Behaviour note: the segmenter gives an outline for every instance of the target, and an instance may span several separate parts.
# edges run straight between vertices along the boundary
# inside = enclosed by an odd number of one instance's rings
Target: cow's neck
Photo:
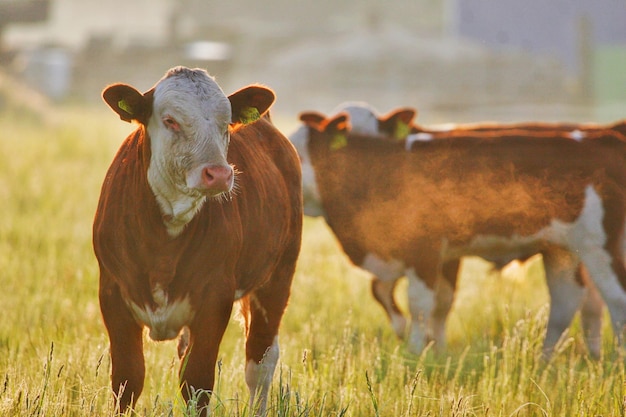
[[[163,188],[150,182],[150,176],[148,176],[150,186],[155,196],[162,214],[163,221],[167,229],[169,235],[173,237],[178,236],[201,208],[206,200],[206,196],[202,195],[191,195],[172,189]]]
[[[164,168],[155,157],[152,159],[149,136],[146,131],[147,140],[143,143],[143,161],[147,182],[158,204],[161,214],[162,220],[170,236],[175,237],[179,235],[202,207],[206,200],[206,196],[202,193],[190,191],[184,184],[177,184],[172,175],[168,175]]]

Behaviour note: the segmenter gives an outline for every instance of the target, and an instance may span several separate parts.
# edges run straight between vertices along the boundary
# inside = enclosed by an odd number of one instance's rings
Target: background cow
[[[112,387],[122,410],[132,406],[142,391],[145,371],[142,344],[142,328],[147,327],[153,340],[174,339],[184,327],[189,329],[189,343],[181,368],[182,393],[187,401],[194,392],[204,415],[213,385],[218,348],[235,301],[240,300],[245,323],[246,347],[246,381],[250,390],[250,410],[252,414],[255,397],[259,397],[257,413],[264,414],[269,387],[279,353],[277,333],[288,298],[301,240],[302,214],[300,165],[294,148],[265,115],[274,100],[273,92],[262,86],[248,86],[226,97],[215,81],[203,70],[178,67],[171,70],[151,89],[142,94],[129,85],[117,84],[107,87],[103,93],[104,100],[123,120],[139,122],[139,126],[123,143],[106,174],[94,222],[93,242],[100,269],[100,306],[110,340],[112,367]]]
[[[555,287],[561,280],[549,280],[548,284],[555,307],[551,312],[548,335],[546,342],[546,347],[551,347],[558,339],[561,333],[567,326],[578,305],[576,301],[572,302],[570,295],[570,289]],[[394,259],[383,260],[380,256],[376,256],[377,252],[375,248],[365,256],[362,247],[358,251],[352,246],[352,251],[346,250],[348,254],[352,253],[351,260],[357,264],[365,267],[376,275],[383,276],[382,280],[374,280],[373,285],[374,293],[382,293],[384,297],[386,292],[377,287],[377,283],[392,283],[400,276],[404,274],[404,263]],[[438,299],[433,307],[432,298],[426,297],[426,300],[413,299],[410,303],[414,319],[418,317],[428,317],[423,310],[415,311],[416,305],[425,304],[426,310],[431,309],[432,313],[431,319],[434,324],[435,337],[443,338],[443,324],[452,299],[450,291],[446,289],[443,297],[438,293]],[[593,341],[589,341],[591,354],[599,354],[600,344],[599,338],[602,309],[602,302],[594,293],[592,299],[587,301],[583,307],[583,326],[587,321],[592,323],[585,326],[595,331]],[[385,307],[387,311],[391,311],[392,324],[403,324],[399,319],[394,320],[394,316],[402,317],[399,311],[394,312],[393,298],[391,295],[384,299],[377,297]],[[441,272],[449,276],[448,281],[453,282],[459,262],[448,259]],[[304,114],[303,117],[305,124],[320,126],[319,115]],[[356,242],[357,238],[351,237],[347,246],[367,245],[367,242]],[[490,259],[500,262],[514,259],[509,253],[503,258],[494,259],[492,253]],[[344,202],[351,206],[358,206],[357,202],[352,200]],[[545,262],[551,263],[551,255],[545,255]],[[326,127],[331,126],[333,122],[325,121]],[[344,179],[347,183],[353,181],[352,177]],[[380,164],[380,161],[370,161],[371,164]],[[340,238],[340,242],[346,247],[346,243]],[[385,281],[384,277],[390,277],[390,281]],[[553,268],[549,265],[545,265],[548,270]],[[392,171],[398,171],[396,166]],[[618,328],[620,323],[614,323]],[[439,328],[441,334],[436,334]],[[399,205],[407,202],[398,202]],[[404,329],[398,325],[399,330]],[[411,333],[415,334],[415,328]],[[392,294],[392,290],[387,293]],[[380,179],[371,179],[375,181]]]

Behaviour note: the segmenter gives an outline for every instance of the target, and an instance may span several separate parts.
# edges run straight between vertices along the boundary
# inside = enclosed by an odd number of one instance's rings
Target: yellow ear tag
[[[240,116],[240,121],[244,124],[248,124],[254,122],[259,119],[260,119],[260,114],[257,108],[253,107],[247,107],[249,108],[242,109]]]
[[[332,138],[330,145],[330,149],[334,151],[342,148],[346,146],[347,146],[347,140],[346,136],[342,133],[335,133]]]
[[[396,127],[394,134],[395,139],[401,140],[405,138],[409,135],[410,131],[410,129],[409,125],[401,121],[398,121]]]
[[[131,106],[127,103],[125,99],[122,99],[118,101],[118,107],[123,110],[127,113],[131,115],[133,115],[133,111]]]

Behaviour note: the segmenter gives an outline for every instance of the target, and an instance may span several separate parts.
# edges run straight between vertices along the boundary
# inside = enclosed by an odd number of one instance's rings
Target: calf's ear
[[[322,130],[330,139],[329,145],[331,150],[335,151],[345,147],[348,143],[347,140],[346,133],[350,128],[349,118],[347,114],[342,112],[330,119],[324,121],[321,126]]]
[[[332,118],[328,119],[322,124],[322,128],[324,132],[329,133],[344,133],[350,129],[349,118],[347,114],[342,112]]]
[[[273,91],[268,88],[258,85],[252,85],[243,88],[233,93],[228,97],[231,103],[232,113],[232,124],[248,124],[254,122],[264,116],[268,111],[275,99]]]
[[[109,86],[104,89],[102,95],[103,99],[111,108],[115,112],[119,115],[122,120],[129,122],[135,120],[143,124],[147,123],[152,111],[152,102],[153,90],[150,90],[144,94],[141,93],[131,86],[117,83]]]
[[[391,136],[395,139],[403,139],[410,134],[411,124],[417,113],[415,109],[406,107],[408,108],[401,108],[393,110],[385,116],[379,119],[379,126],[382,133]]]
[[[299,116],[299,120],[302,121],[304,125],[310,128],[314,128],[321,131],[321,124],[327,119],[324,115],[318,112],[314,111],[304,111],[306,112],[301,112]]]

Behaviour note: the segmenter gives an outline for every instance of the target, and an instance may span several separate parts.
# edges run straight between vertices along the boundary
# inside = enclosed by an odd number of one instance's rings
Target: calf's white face
[[[295,147],[300,157],[302,171],[304,210],[305,215],[314,217],[323,216],[324,212],[315,177],[315,174],[309,158],[307,145],[309,137],[309,126],[303,125],[290,135],[289,139]],[[334,115],[343,112],[348,113],[351,123],[351,131],[355,133],[368,134],[378,134],[378,122],[376,110],[366,103],[358,102],[346,102],[339,105],[333,112]]]
[[[334,115],[344,112],[348,114],[352,133],[371,135],[375,135],[379,134],[379,112],[366,102],[346,102],[339,105],[332,113]]]
[[[194,213],[206,196],[218,196],[231,191],[234,183],[234,173],[226,158],[229,140],[229,125],[231,121],[231,103],[214,80],[205,71],[176,68],[169,72],[154,88],[153,111],[147,125],[151,143],[151,157],[148,172],[148,180],[165,214],[177,218]]]

